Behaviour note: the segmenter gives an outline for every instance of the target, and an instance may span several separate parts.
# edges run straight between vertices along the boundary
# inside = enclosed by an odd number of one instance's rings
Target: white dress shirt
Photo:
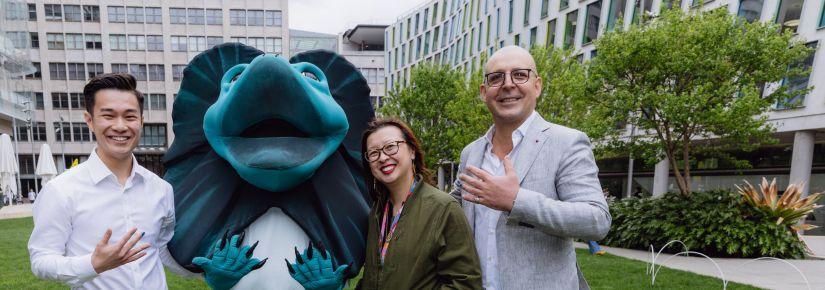
[[[116,177],[100,159],[94,149],[88,160],[58,176],[43,187],[33,208],[34,228],[28,244],[32,271],[37,277],[64,282],[74,289],[167,289],[162,260],[170,260],[166,246],[173,235],[175,220],[173,191],[170,184],[138,164],[133,156],[133,169],[123,187],[119,184]],[[100,274],[96,273],[91,263],[91,255],[109,227],[113,230],[109,244],[117,243],[132,227],[137,228],[137,233],[146,232],[137,245],[148,243],[152,246],[145,250],[146,255],[137,260]]]
[[[482,271],[483,283],[483,287],[488,290],[492,290],[501,289],[498,277],[498,257],[497,252],[496,229],[499,218],[502,212],[485,206],[475,206],[474,235],[475,243],[480,260]],[[505,175],[503,160],[499,159],[492,151],[493,147],[492,141],[495,128],[491,127],[485,136],[486,143],[486,147],[481,169],[494,176],[501,176]],[[512,133],[512,139],[513,149],[505,156],[509,156],[511,161],[515,159],[520,144],[530,125],[537,115],[535,111]]]

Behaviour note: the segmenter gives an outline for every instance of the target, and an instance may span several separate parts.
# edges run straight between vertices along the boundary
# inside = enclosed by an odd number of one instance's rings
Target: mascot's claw
[[[261,268],[266,262],[268,258],[261,261],[255,258],[251,258],[254,250],[258,244],[257,240],[252,246],[246,246],[239,248],[245,236],[244,232],[233,236],[227,244],[228,230],[222,239],[216,242],[208,257],[195,257],[192,261],[192,265],[184,266],[191,271],[198,273],[203,272],[207,284],[213,289],[230,289],[242,278],[251,271]]]
[[[299,254],[296,247],[296,263],[292,264],[287,260],[285,260],[289,274],[307,290],[339,290],[343,288],[345,280],[351,265],[341,265],[335,268],[331,256],[320,242],[317,246],[310,242],[303,254]]]

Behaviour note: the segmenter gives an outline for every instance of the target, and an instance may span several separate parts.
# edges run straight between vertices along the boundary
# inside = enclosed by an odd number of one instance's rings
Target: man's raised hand
[[[146,255],[145,250],[151,246],[147,242],[136,247],[139,240],[143,237],[143,233],[136,235],[137,229],[133,228],[123,236],[121,240],[114,244],[109,244],[109,240],[112,235],[112,230],[108,228],[101,240],[97,245],[92,255],[92,265],[96,273],[100,274],[104,272],[139,259]]]

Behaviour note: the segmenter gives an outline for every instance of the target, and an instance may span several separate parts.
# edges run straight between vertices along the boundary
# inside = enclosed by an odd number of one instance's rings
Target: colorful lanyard
[[[396,228],[405,204],[408,199],[412,194],[415,187],[416,182],[414,181],[399,210],[399,214],[392,217],[392,222],[390,226],[389,232],[387,234],[387,222],[388,218],[389,206],[389,199],[385,205],[385,206],[382,218],[382,224],[380,230],[379,245],[381,245],[379,248],[379,253],[380,261],[383,266],[384,262],[384,259],[386,255],[389,245],[393,235]]]

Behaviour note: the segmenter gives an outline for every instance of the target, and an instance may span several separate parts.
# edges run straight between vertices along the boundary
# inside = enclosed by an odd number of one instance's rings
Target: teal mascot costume
[[[197,55],[184,70],[180,90],[174,102],[173,115],[174,141],[163,160],[167,170],[164,178],[175,188],[176,233],[168,247],[174,260],[191,272],[206,272],[205,279],[211,287],[221,289],[302,289],[298,279],[309,288],[321,289],[328,284],[340,289],[341,282],[357,275],[363,262],[370,199],[364,182],[361,162],[360,137],[374,114],[369,98],[369,88],[364,78],[353,65],[337,54],[325,51],[312,51],[298,54],[287,60],[239,43],[226,43]],[[317,269],[314,276],[296,275],[296,267]],[[296,264],[276,262],[283,259],[298,260]],[[265,257],[276,261],[267,263],[254,257]]]

